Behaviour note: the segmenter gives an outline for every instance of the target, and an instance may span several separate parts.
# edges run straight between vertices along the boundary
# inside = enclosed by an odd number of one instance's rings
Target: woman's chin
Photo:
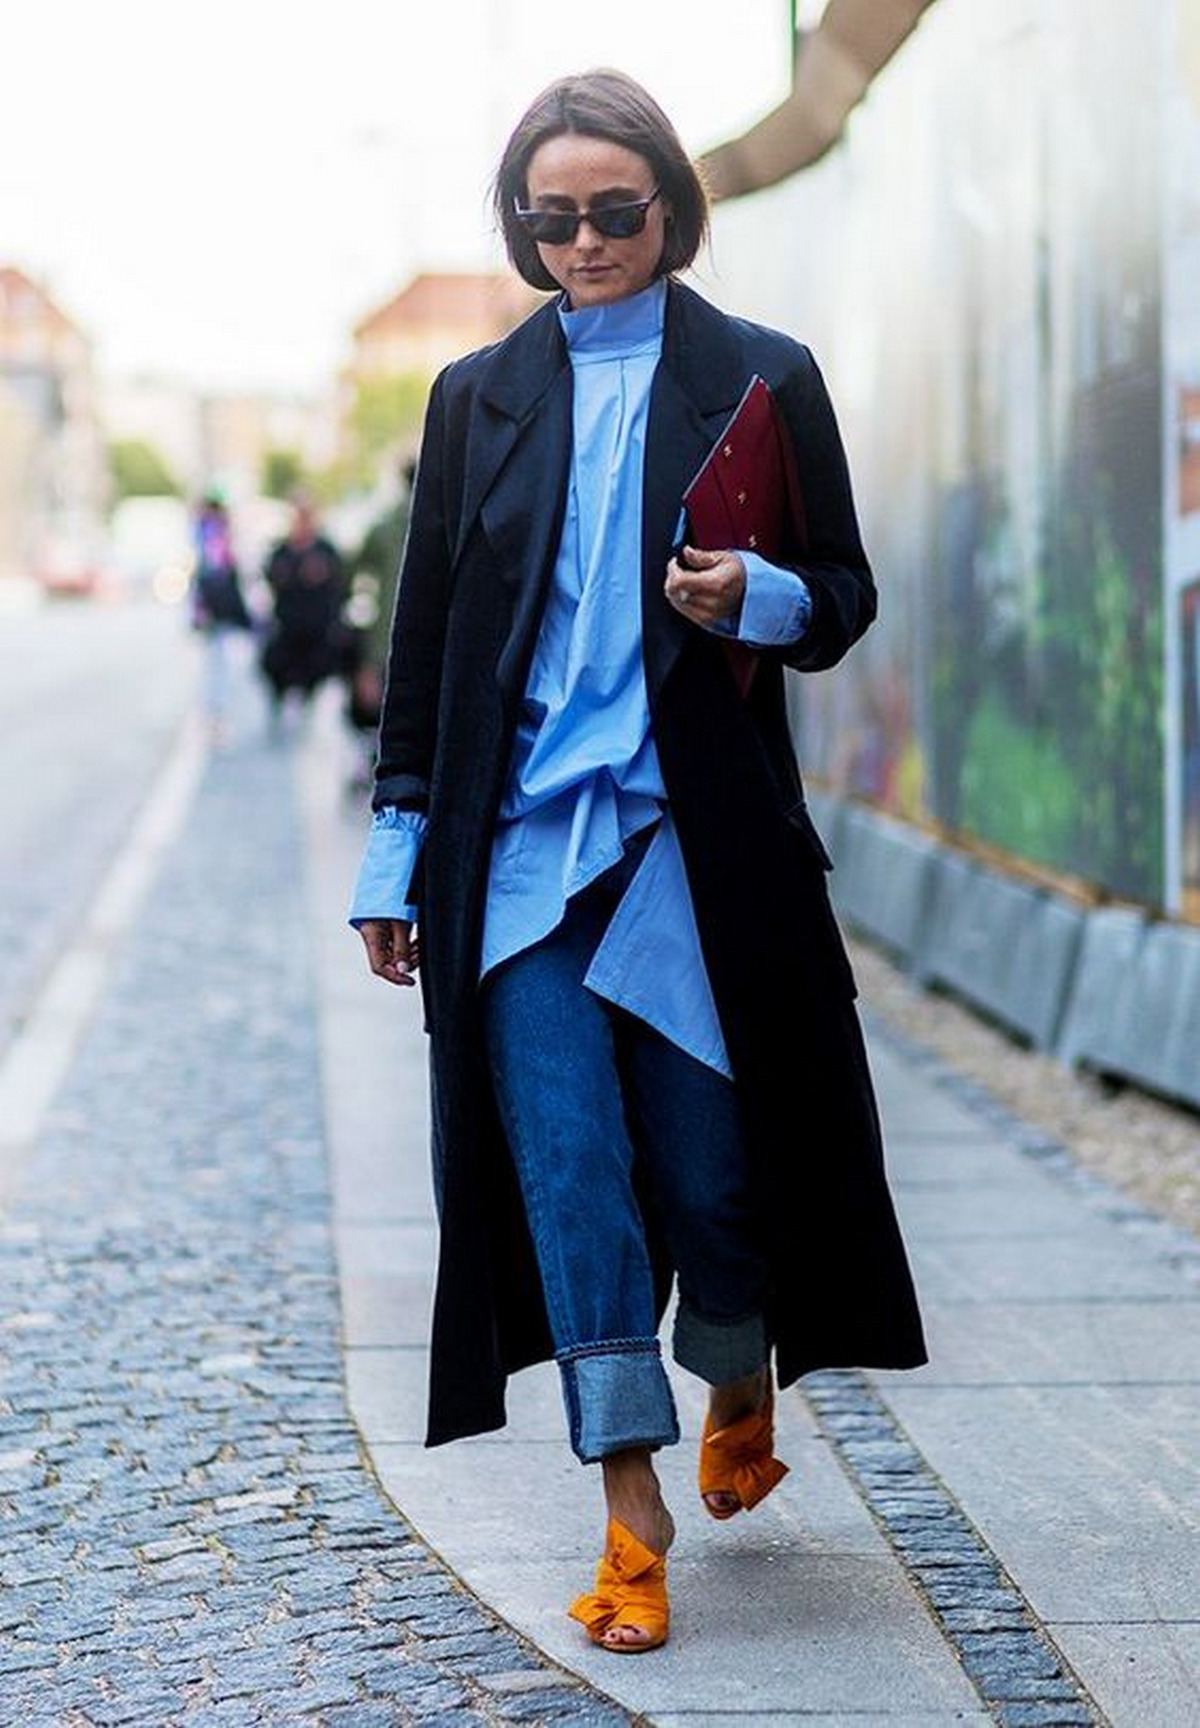
[[[573,308],[599,305],[614,302],[636,292],[637,285],[631,284],[623,271],[612,269],[586,273],[574,272],[570,278],[567,291]]]

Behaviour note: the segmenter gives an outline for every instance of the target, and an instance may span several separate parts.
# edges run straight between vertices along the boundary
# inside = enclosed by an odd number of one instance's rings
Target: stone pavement
[[[883,1027],[872,1029],[894,1180],[927,1309],[934,1363],[916,1376],[814,1376],[780,1401],[780,1448],[793,1474],[755,1515],[718,1527],[700,1513],[690,1482],[701,1398],[679,1379],[687,1442],[662,1456],[678,1525],[673,1643],[634,1661],[592,1650],[561,1609],[591,1572],[600,1531],[595,1477],[569,1458],[551,1370],[519,1376],[504,1433],[432,1452],[423,1449],[424,1357],[433,1249],[424,1113],[424,1054],[416,998],[370,980],[342,917],[364,818],[339,792],[345,757],[328,711],[301,748],[270,751],[255,736],[212,759],[0,1226],[0,1725],[325,1723],[330,1725],[650,1722],[708,1728],[986,1722],[1174,1728],[1200,1720],[1200,1344],[1196,1246],[1076,1174],[1069,1160]]]
[[[616,1728],[628,1715],[554,1667],[467,1594],[382,1492],[346,1408],[301,861],[289,751],[268,749],[251,731],[244,744],[213,759],[31,1154],[0,1229],[0,1725],[33,1728],[314,1723],[345,1728],[563,1721]]]

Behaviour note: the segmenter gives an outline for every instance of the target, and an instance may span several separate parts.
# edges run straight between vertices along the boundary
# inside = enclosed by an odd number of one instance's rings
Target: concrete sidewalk
[[[871,1036],[893,1181],[927,1316],[933,1362],[917,1375],[819,1375],[781,1399],[779,1450],[793,1474],[756,1515],[719,1527],[703,1516],[692,1483],[701,1389],[681,1375],[676,1389],[688,1438],[662,1458],[665,1487],[680,1528],[673,1560],[673,1640],[663,1652],[626,1662],[592,1649],[562,1609],[588,1581],[602,1532],[597,1480],[569,1457],[553,1369],[533,1370],[515,1381],[504,1433],[431,1452],[423,1449],[425,1352],[435,1241],[428,1177],[424,1048],[416,993],[390,992],[366,974],[356,938],[340,924],[365,821],[340,798],[337,739],[318,729],[302,766],[313,929],[317,930],[322,1062],[351,1410],[385,1489],[447,1563],[497,1612],[559,1662],[656,1724],[846,1724],[877,1720],[905,1728],[957,1721],[1189,1728],[1200,1718],[1200,1261],[1196,1243],[1138,1212],[939,1066],[880,1027]]]

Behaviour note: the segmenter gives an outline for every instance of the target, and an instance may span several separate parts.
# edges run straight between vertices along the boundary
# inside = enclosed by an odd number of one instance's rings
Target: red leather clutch
[[[792,445],[769,386],[757,373],[751,380],[733,414],[683,494],[683,502],[687,517],[687,543],[706,550],[751,550],[776,563],[807,548],[807,530],[802,494]],[[743,695],[748,692],[757,662],[756,651],[747,645],[730,640],[724,644]]]

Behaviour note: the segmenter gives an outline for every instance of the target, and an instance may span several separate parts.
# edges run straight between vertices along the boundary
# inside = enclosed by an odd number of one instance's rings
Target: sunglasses
[[[597,233],[608,239],[628,239],[640,234],[645,228],[649,208],[661,194],[656,187],[649,196],[639,201],[590,208],[584,212],[537,208],[523,209],[515,205],[513,214],[528,236],[536,242],[555,246],[569,244],[575,240],[580,225],[585,219]]]

